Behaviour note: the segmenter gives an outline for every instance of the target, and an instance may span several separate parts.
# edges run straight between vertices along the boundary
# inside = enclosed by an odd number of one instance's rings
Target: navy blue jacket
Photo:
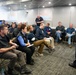
[[[41,16],[40,18],[36,18],[35,22],[36,22],[37,26],[40,26],[40,23],[37,23],[38,22],[43,21],[43,18]]]
[[[32,42],[37,41],[37,39],[34,34],[35,33],[31,32],[29,33],[28,34],[28,41],[29,39],[30,43],[34,43]],[[31,39],[35,38],[34,39],[34,40]]]
[[[45,25],[44,31],[47,37],[52,36],[52,29],[50,27],[46,26]],[[47,31],[48,32],[50,32],[49,36],[48,34]]]
[[[46,34],[45,34],[43,29],[38,28],[36,32],[36,38],[40,40],[44,38],[45,36],[46,38]]]

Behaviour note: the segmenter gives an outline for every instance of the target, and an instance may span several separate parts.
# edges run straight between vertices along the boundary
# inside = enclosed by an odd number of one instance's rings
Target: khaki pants
[[[43,52],[44,44],[44,40],[40,40],[33,42],[34,46],[37,47],[39,46],[38,52],[41,54]]]
[[[54,38],[52,37],[48,39],[46,38],[45,40],[49,46],[52,46],[50,47],[55,48],[54,43]]]
[[[54,48],[54,39],[53,40],[52,36],[50,40],[48,39],[43,40],[45,39],[42,40],[38,40],[34,42],[33,43],[35,47],[39,46],[38,52],[41,53],[43,52],[44,45],[48,47],[48,46],[52,46],[50,47]],[[51,41],[51,39],[52,39],[52,40]]]

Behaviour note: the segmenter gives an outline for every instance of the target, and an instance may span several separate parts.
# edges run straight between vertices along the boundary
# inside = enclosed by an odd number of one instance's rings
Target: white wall
[[[61,21],[64,26],[67,27],[69,26],[69,23],[73,23],[75,27],[76,25],[76,20],[75,22],[76,18],[76,14],[75,16],[76,12],[76,7],[56,7],[52,8],[42,8],[36,9],[26,10],[12,11],[8,12],[6,16],[5,14],[6,17],[3,17],[11,21],[22,22],[28,22],[28,24],[35,24],[35,19],[37,15],[41,15],[44,19],[45,20],[49,22],[50,22],[52,27],[56,27],[58,23],[58,21]]]
[[[0,9],[0,20],[7,20],[8,18],[8,12],[5,10],[1,8]]]
[[[65,7],[60,7],[62,8],[56,7],[58,8],[53,8],[53,26],[57,26],[58,25],[58,21],[61,21],[64,26],[67,27],[68,27],[68,26],[70,22],[70,8],[69,7],[63,8]]]
[[[71,23],[73,23],[75,28],[76,28],[76,7],[71,7]]]

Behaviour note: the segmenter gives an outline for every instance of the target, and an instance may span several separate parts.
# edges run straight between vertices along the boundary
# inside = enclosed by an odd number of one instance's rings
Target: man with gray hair
[[[74,37],[75,33],[75,29],[73,28],[73,24],[71,24],[70,24],[68,29],[67,27],[66,33],[66,37],[68,37],[68,44],[70,48],[72,47],[71,44],[71,39],[73,35]]]

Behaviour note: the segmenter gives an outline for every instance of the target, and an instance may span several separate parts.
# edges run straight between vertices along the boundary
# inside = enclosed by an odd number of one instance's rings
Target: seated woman
[[[21,31],[18,33],[17,38],[17,44],[20,46],[17,48],[21,51],[26,53],[26,63],[30,65],[34,65],[34,60],[32,58],[33,54],[35,50],[35,47],[33,46],[29,46],[32,45],[28,42],[27,33],[27,29],[26,25],[23,24],[21,27]]]

